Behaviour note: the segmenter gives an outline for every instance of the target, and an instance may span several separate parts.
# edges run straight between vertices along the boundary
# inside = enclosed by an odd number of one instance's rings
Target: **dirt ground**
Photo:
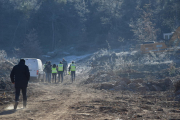
[[[0,105],[0,119],[3,120],[129,120],[153,120],[157,119],[166,120],[180,120],[180,107],[179,103],[173,101],[171,96],[171,92],[168,91],[164,92],[149,92],[143,95],[136,93],[128,91],[113,91],[99,90],[91,88],[91,85],[84,85],[80,84],[84,79],[85,81],[87,75],[81,73],[77,75],[76,81],[72,84],[70,80],[70,76],[66,76],[63,83],[57,83],[59,84],[42,82],[36,83],[29,83],[28,92],[28,99],[27,108],[23,109],[22,106],[22,95],[20,98],[21,100],[18,106],[17,111],[13,112],[13,100],[10,104]]]

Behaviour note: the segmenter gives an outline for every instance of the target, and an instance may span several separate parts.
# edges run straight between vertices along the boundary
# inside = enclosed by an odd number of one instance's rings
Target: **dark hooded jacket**
[[[62,63],[65,68],[67,67],[67,61],[65,60],[63,60]]]
[[[52,73],[52,66],[49,62],[45,67],[46,73]]]
[[[21,61],[20,61],[18,65],[14,66],[12,70],[10,76],[12,84],[13,83],[15,83],[15,87],[27,87],[29,79],[30,79],[30,74],[28,66],[25,65],[25,62]]]

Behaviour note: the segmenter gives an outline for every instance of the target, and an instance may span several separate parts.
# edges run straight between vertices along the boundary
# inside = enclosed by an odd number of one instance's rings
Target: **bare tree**
[[[134,33],[134,35],[140,42],[145,41],[155,41],[157,39],[157,35],[158,29],[155,28],[155,24],[153,22],[153,13],[151,9],[150,8],[150,4],[149,4],[145,6],[144,5],[145,10],[138,8],[139,9],[141,14],[140,18],[139,18],[135,21],[131,20],[131,23],[129,25],[132,29],[132,30]]]

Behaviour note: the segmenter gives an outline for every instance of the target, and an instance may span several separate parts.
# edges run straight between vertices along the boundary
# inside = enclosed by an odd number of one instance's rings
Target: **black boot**
[[[27,101],[23,101],[23,108],[26,108]]]
[[[18,102],[16,101],[14,106],[14,110],[16,110],[18,105]]]

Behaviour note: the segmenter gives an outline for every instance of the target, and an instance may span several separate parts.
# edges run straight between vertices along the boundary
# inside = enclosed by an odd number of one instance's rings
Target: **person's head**
[[[73,64],[76,62],[72,61],[72,65]]]
[[[62,61],[60,61],[60,64],[62,64]]]
[[[53,64],[53,68],[57,67],[56,66],[56,64]]]
[[[20,63],[24,63],[25,65],[25,60],[24,59],[20,59]]]
[[[48,64],[51,65],[51,61],[49,61]]]
[[[65,61],[64,57],[62,60],[63,61]]]

